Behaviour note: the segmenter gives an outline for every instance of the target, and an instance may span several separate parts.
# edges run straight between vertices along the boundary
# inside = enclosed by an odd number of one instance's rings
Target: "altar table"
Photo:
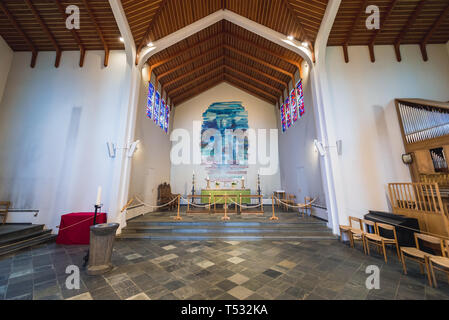
[[[214,203],[214,195],[227,195],[229,196],[227,201],[230,205],[230,199],[235,202],[239,203],[240,199],[239,195],[251,195],[250,189],[240,189],[236,188],[234,189],[202,189],[201,192],[202,199],[202,203],[208,203],[208,196],[211,195],[211,203]],[[247,197],[242,197],[242,203],[247,204],[251,204],[251,198]],[[224,197],[217,197],[216,202],[218,204],[224,204]]]
[[[61,220],[59,228],[59,232],[55,243],[62,244],[89,244],[90,240],[90,226],[93,225],[94,216],[94,212],[81,212],[77,213],[72,213],[66,214],[61,216]],[[107,223],[107,218],[106,213],[97,213],[96,224]]]

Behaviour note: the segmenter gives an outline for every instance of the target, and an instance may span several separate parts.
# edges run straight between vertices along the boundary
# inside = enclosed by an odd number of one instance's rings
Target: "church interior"
[[[0,300],[440,300],[449,298],[449,166],[445,153],[449,151],[449,4],[447,0],[182,0],[0,0],[0,247]],[[80,276],[71,282],[71,271]]]

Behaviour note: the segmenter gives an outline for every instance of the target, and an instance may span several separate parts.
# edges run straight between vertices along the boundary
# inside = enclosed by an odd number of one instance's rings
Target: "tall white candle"
[[[242,176],[242,180],[245,180],[244,176]]]
[[[102,190],[101,186],[99,186],[97,192],[97,194],[96,205],[100,205],[101,203],[101,196]]]

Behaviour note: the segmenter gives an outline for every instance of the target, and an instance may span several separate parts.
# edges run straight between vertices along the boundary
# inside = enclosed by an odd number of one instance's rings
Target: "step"
[[[174,222],[160,221],[133,221],[131,222],[127,222],[127,227],[146,226],[150,227],[157,226],[191,226],[206,227],[215,226],[238,227],[248,227],[252,226],[256,227],[261,226],[270,226],[289,227],[291,226],[296,227],[300,227],[321,226],[326,227],[326,223],[322,222],[287,222],[289,223],[273,222],[269,221],[265,222],[253,222],[255,221],[247,222],[243,221],[235,222],[213,221],[203,221],[205,222],[197,221],[193,222],[187,221]]]
[[[212,227],[202,228],[192,227],[188,228],[180,227],[171,228],[155,227],[150,228],[146,227],[135,227],[131,228],[125,228],[121,231],[127,233],[140,233],[144,232],[161,233],[273,233],[298,232],[298,233],[310,231],[311,232],[320,232],[329,233],[329,230],[326,228],[305,228],[283,227],[255,227],[251,228],[241,227]]]
[[[12,241],[19,240],[25,237],[32,235],[36,235],[36,233],[43,231],[44,225],[27,224],[8,224],[0,226],[0,245],[5,244]]]
[[[228,234],[213,234],[213,233],[205,235],[191,234],[178,234],[174,235],[166,234],[144,233],[136,233],[134,234],[122,234],[116,237],[118,240],[135,239],[160,240],[187,241],[210,240],[232,240],[241,241],[264,240],[284,240],[288,241],[297,240],[309,241],[332,240],[337,240],[337,237],[331,234],[316,235],[316,233],[290,234],[281,234],[263,235],[259,234],[249,235],[245,235],[232,233]]]
[[[37,236],[16,242],[12,243],[2,246],[0,246],[0,255],[2,255],[14,252],[28,247],[43,243],[54,240],[56,239],[57,235],[55,235],[51,234],[51,229],[47,230],[44,230],[38,235]]]

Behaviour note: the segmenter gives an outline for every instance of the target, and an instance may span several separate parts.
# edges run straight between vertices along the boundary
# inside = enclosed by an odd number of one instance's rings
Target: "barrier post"
[[[272,217],[270,217],[270,220],[279,220],[279,218],[275,216],[274,200],[274,195],[272,195]]]
[[[173,218],[175,219],[173,220],[181,221],[182,219],[182,217],[180,215],[180,195],[178,195],[178,201],[177,216]]]
[[[224,217],[223,215],[222,220],[230,220],[230,219],[227,215],[227,194],[225,194],[224,199],[224,207],[225,211],[224,212]]]

